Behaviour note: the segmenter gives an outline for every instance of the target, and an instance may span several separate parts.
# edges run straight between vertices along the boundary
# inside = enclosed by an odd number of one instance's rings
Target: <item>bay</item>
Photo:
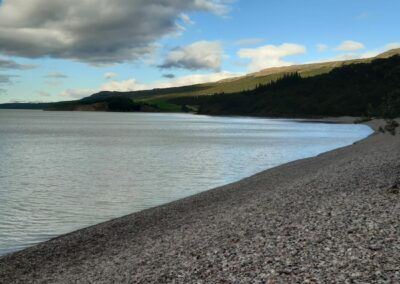
[[[258,172],[290,161],[313,156],[333,149],[351,144],[371,134],[373,130],[363,125],[330,124],[303,122],[299,120],[250,118],[246,117],[215,117],[186,114],[81,112],[51,112],[22,110],[0,110],[0,255],[21,249],[71,231],[134,212],[159,205],[242,179]]]

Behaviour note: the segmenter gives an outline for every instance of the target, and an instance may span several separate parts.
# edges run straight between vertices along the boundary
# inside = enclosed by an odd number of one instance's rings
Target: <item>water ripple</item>
[[[332,149],[350,144],[370,134],[371,130],[364,126],[309,123],[299,123],[289,120],[281,120],[198,116],[182,114],[138,114],[22,111],[0,110],[0,254],[15,251],[70,231],[197,193],[201,191],[235,181],[260,171],[292,160],[313,156]]]

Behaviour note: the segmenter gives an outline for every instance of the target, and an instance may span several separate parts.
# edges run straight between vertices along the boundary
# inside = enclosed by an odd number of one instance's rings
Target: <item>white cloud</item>
[[[230,3],[234,1],[235,0],[194,0],[194,3],[198,9],[201,9],[205,11],[211,11],[216,14],[222,16],[226,15],[229,11],[230,9],[228,5]],[[191,2],[187,0],[183,2]],[[176,1],[178,0],[173,0]]]
[[[385,52],[386,51],[393,49],[400,48],[400,43],[392,42],[394,43],[389,43],[382,47],[376,49],[364,51],[362,52],[349,52],[340,54],[332,58],[324,60],[324,62],[335,61],[349,60],[356,59],[362,59],[375,57]]]
[[[385,49],[389,50],[394,49],[400,48],[400,42],[391,42],[393,43],[389,43],[385,45]]]
[[[375,57],[382,53],[383,52],[385,51],[383,50],[371,50],[364,52],[362,54],[361,53],[359,58],[370,58]]]
[[[173,0],[169,1],[159,0],[146,1],[140,0],[35,0],[3,0],[0,6],[0,52],[6,54],[34,58],[46,56],[75,60],[95,65],[111,64],[140,59],[155,50],[157,41],[163,37],[176,33],[179,29],[176,22],[183,13],[202,11],[222,15],[228,11],[227,1],[215,0]]]
[[[326,59],[321,61],[322,62],[339,61],[351,60],[356,59],[361,59],[361,54],[353,53],[348,53],[344,54],[340,54],[331,58]]]
[[[101,86],[100,90],[105,91],[118,91],[122,92],[127,91],[148,90],[158,88],[167,88],[198,84],[217,81],[241,75],[227,72],[217,72],[219,73],[203,74],[195,74],[178,77],[168,80],[164,80],[152,83],[146,84],[142,84],[134,79],[107,82]]]
[[[229,78],[236,77],[242,75],[228,72],[217,72],[219,73],[203,74],[196,74],[179,77],[174,78],[170,80],[163,80],[156,82],[147,84],[143,84],[134,79],[107,82],[105,83],[97,89],[69,89],[61,93],[60,96],[69,99],[80,99],[91,95],[99,91],[117,91],[122,92],[144,90],[149,90],[157,88],[164,88],[177,87],[218,81]]]
[[[142,90],[146,88],[146,85],[141,84],[139,83],[134,79],[128,79],[130,80],[116,81],[112,81],[105,83],[101,86],[100,90],[105,91],[120,91],[118,92],[131,91]]]
[[[383,52],[385,50],[372,50],[368,51],[360,53],[345,53],[334,56],[334,57],[319,61],[322,62],[343,61],[349,60],[360,59],[371,58],[376,56]]]
[[[265,40],[261,38],[248,38],[246,39],[241,39],[235,42],[235,45],[244,46],[256,45],[261,43]]]
[[[328,50],[329,46],[328,48],[328,45],[324,44],[317,44],[317,48],[318,52],[323,52],[327,50]]]
[[[347,41],[343,41],[336,49],[336,50],[341,51],[355,51],[360,50],[365,48],[364,44],[363,44],[359,42],[350,40],[345,40]]]
[[[220,70],[223,55],[223,51],[222,44],[217,41],[201,41],[193,43],[187,46],[177,48],[173,50],[169,53],[164,61],[159,67],[164,69],[177,68],[182,68],[190,70],[210,69],[216,71]]]
[[[112,79],[117,77],[119,75],[116,73],[112,72],[108,72],[103,75],[104,77],[104,78],[108,79]]]
[[[306,52],[305,46],[297,44],[286,43],[278,46],[274,45],[266,45],[261,47],[255,48],[250,48],[240,49],[238,53],[240,58],[247,58],[251,60],[251,61],[248,67],[250,71],[257,71],[264,68],[286,66],[293,64],[282,59],[286,57],[292,55],[302,54]]]
[[[66,90],[60,94],[60,96],[66,99],[80,99],[88,96],[96,92],[92,89],[68,89]]]
[[[191,20],[191,19],[187,14],[183,13],[180,16],[180,18],[184,23],[188,25],[192,25],[196,23],[195,22]]]

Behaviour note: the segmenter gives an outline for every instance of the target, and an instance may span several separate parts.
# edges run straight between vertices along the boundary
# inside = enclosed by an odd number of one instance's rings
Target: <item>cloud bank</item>
[[[257,71],[265,68],[285,66],[291,65],[292,63],[283,60],[286,56],[301,54],[306,52],[305,46],[297,44],[286,43],[278,46],[274,45],[268,45],[256,48],[248,48],[240,49],[238,53],[240,58],[250,59],[250,63],[248,67],[250,71]]]
[[[95,90],[91,89],[68,89],[66,90],[60,94],[60,96],[66,99],[80,99],[89,96],[94,93],[95,93]]]
[[[12,79],[13,77],[17,77],[13,75],[0,74],[0,84],[11,84],[12,82],[11,78]]]
[[[137,81],[133,79],[122,81],[114,81],[108,82],[102,85],[100,89],[104,91],[129,91],[146,90],[158,88],[164,88],[177,87],[204,83],[213,82],[241,75],[228,72],[217,72],[219,73],[203,74],[196,74],[179,77],[174,78],[170,80],[165,80],[147,84],[142,84]]]
[[[209,12],[221,15],[227,12],[227,6],[220,0],[81,0],[4,0],[0,5],[0,53],[10,55],[34,58],[46,56],[57,58],[70,59],[95,65],[111,64],[140,59],[154,50],[156,41],[165,36],[176,33],[179,29],[176,21],[188,12],[200,11]]]
[[[180,68],[191,70],[198,70],[207,69],[216,71],[216,72],[220,70],[222,61],[223,53],[223,48],[221,43],[217,41],[199,41],[187,46],[177,48],[173,50],[169,53],[164,61],[159,67],[163,69]]]
[[[4,74],[0,74],[0,95],[8,94],[6,89],[1,87],[3,85],[9,85],[13,83],[12,78],[18,77],[19,76]]]
[[[190,75],[179,77],[174,78],[170,80],[164,80],[152,83],[145,84],[139,82],[135,79],[122,80],[118,81],[117,80],[111,81],[105,83],[96,90],[94,89],[69,89],[60,94],[61,97],[72,99],[79,99],[90,95],[96,92],[101,91],[118,91],[122,92],[129,91],[148,90],[158,88],[164,88],[175,87],[198,84],[212,82],[234,77],[242,75],[228,72],[217,72],[219,73],[205,74],[198,74]]]
[[[363,44],[359,42],[350,40],[345,40],[347,41],[343,41],[336,49],[336,50],[341,51],[355,51],[360,50],[365,48],[364,44]]]
[[[393,43],[389,43],[385,45],[385,47],[387,50],[400,48],[400,42],[391,42]]]
[[[36,68],[36,67],[37,66],[33,65],[20,64],[12,60],[0,58],[0,69],[7,69],[22,70],[26,70]]]

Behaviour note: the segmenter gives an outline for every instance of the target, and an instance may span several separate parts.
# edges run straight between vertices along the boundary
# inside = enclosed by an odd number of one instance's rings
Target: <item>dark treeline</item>
[[[149,97],[168,95],[172,93],[175,94],[184,94],[190,92],[200,91],[207,87],[199,85],[190,85],[188,86],[174,87],[161,89],[157,89],[137,91],[123,92],[102,91],[83,99],[84,100],[98,100],[105,99],[116,96],[122,96],[127,97],[133,99]]]
[[[87,99],[87,98],[77,101],[67,101],[55,103],[50,104],[45,110],[62,110],[67,111],[76,110],[80,110],[79,107],[90,106],[95,106],[96,103],[98,109],[92,109],[95,110],[109,111],[122,112],[134,112],[141,111],[143,104],[138,103],[127,97],[121,96],[113,96],[115,97],[97,98],[91,98]]]
[[[52,103],[6,103],[4,104],[0,104],[0,109],[33,109],[39,110],[47,108]]]
[[[229,94],[216,94],[211,96],[183,97],[170,100],[175,104],[196,106],[200,114],[229,115],[249,115],[275,117],[305,117],[328,116],[369,116],[400,117],[400,56],[395,56],[388,59],[377,59],[369,63],[353,64],[334,69],[329,73],[312,77],[304,78],[297,74],[289,74],[273,83],[259,86],[253,90]]]
[[[383,117],[387,118],[400,117],[400,56],[396,56],[386,59],[377,59],[369,63],[360,63],[348,65],[334,69],[330,73],[304,78],[296,73],[287,75],[272,83],[261,85],[251,90],[227,94],[223,93],[206,96],[185,96],[185,91],[190,91],[200,86],[191,86],[176,88],[176,91],[182,92],[182,96],[172,99],[163,99],[159,97],[157,102],[150,100],[136,100],[132,93],[103,92],[80,100],[45,104],[14,104],[0,105],[0,108],[32,108],[52,110],[91,110],[114,111],[192,111],[197,110],[200,114],[223,115],[240,115],[274,117],[307,117],[340,116],[348,115],[350,116]],[[154,93],[161,94],[167,90],[161,90],[144,91],[150,98]]]

